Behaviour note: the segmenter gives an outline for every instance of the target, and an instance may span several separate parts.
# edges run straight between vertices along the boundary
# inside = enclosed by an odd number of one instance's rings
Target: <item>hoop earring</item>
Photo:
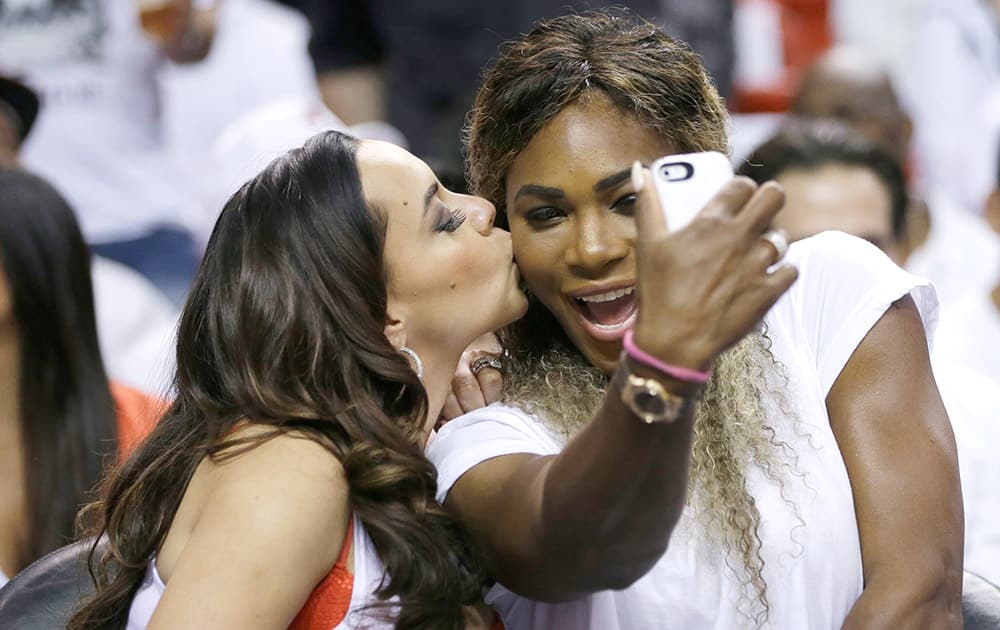
[[[423,373],[423,365],[421,360],[415,351],[408,347],[404,346],[399,349],[399,352],[405,355],[411,359],[415,365],[415,369],[418,380],[422,381]]]

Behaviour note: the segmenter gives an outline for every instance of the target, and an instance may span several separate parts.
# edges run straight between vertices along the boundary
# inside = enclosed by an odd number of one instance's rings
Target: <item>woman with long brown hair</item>
[[[332,628],[336,627],[475,628],[489,626],[492,616],[478,609],[483,579],[459,527],[435,501],[435,472],[422,451],[462,351],[473,339],[514,321],[525,309],[508,233],[493,226],[494,210],[489,202],[444,190],[426,164],[398,147],[327,131],[273,163],[234,194],[221,212],[181,320],[177,343],[176,399],[145,443],[108,480],[97,510],[106,546],[92,562],[98,591],[75,612],[70,628]]]
[[[635,160],[648,164],[666,154],[727,150],[725,109],[695,54],[653,25],[624,13],[595,13],[551,19],[505,47],[486,75],[470,119],[468,142],[471,186],[498,207],[498,220],[511,229],[516,259],[531,299],[528,314],[514,328],[506,405],[485,407],[447,424],[427,452],[439,471],[439,498],[466,523],[499,583],[487,597],[511,629],[562,627],[625,630],[772,628],[943,628],[961,625],[962,506],[953,436],[929,364],[926,331],[936,318],[936,300],[930,284],[897,268],[875,247],[839,233],[823,234],[788,247],[786,259],[800,270],[797,282],[749,333],[720,344],[712,332],[738,311],[716,301],[719,286],[753,282],[775,259],[732,260],[732,236],[747,215],[757,217],[755,237],[784,250],[788,243],[764,231],[784,201],[779,187],[736,178],[688,226],[666,236],[663,247],[686,264],[662,273],[659,302],[675,308],[650,310],[648,270],[638,253],[650,236],[643,203],[651,176],[628,175]],[[671,456],[690,458],[691,488],[677,525],[663,517],[677,508],[660,484],[670,462],[649,466],[644,449],[624,448],[621,435],[640,430],[643,415],[664,430],[692,430],[691,449]],[[592,485],[589,501],[564,501],[563,484],[591,482],[586,475],[566,475],[564,455],[582,449],[627,480],[615,487]],[[663,339],[676,341],[663,353]]]

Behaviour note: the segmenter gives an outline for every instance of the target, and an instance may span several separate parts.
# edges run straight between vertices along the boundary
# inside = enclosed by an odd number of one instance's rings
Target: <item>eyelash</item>
[[[528,222],[537,224],[548,223],[560,218],[561,213],[558,209],[551,207],[544,207],[542,208],[538,208],[525,213],[525,217]]]
[[[560,218],[563,215],[559,209],[552,207],[544,207],[535,209],[525,213],[525,217],[528,222],[536,224],[545,224],[553,222]],[[636,193],[631,193],[618,199],[611,205],[610,210],[619,212],[631,215],[633,211],[633,206],[637,198]]]
[[[632,213],[632,208],[638,196],[634,193],[632,193],[624,196],[615,202],[611,207],[612,210],[620,210],[618,209],[626,210],[623,206],[628,206],[627,211],[628,213]]]
[[[451,211],[450,212],[448,218],[438,227],[437,231],[446,232],[454,232],[463,224],[467,216],[465,211],[460,209],[456,209]]]

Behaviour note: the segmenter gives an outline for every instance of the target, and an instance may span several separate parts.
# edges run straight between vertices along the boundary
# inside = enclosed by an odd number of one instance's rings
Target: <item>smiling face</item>
[[[392,341],[412,347],[424,358],[445,352],[456,356],[477,337],[507,325],[521,316],[526,308],[526,299],[520,290],[517,267],[513,263],[510,233],[494,227],[495,208],[482,198],[456,194],[444,189],[428,166],[413,155],[394,145],[382,142],[366,141],[358,149],[358,162],[366,199],[384,212],[388,220],[385,255],[388,272],[388,312],[389,318],[402,323],[400,338]]]
[[[506,201],[515,255],[522,274],[531,292],[552,312],[577,348],[596,366],[610,373],[617,363],[625,331],[633,325],[636,313],[634,289],[636,281],[634,195],[629,175],[631,164],[637,159],[647,165],[661,156],[677,152],[670,142],[640,124],[634,116],[619,109],[600,93],[591,93],[563,110],[529,142],[513,163],[506,176]]]

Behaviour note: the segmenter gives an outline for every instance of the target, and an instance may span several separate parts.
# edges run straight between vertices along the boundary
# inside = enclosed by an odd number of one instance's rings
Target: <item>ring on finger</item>
[[[768,230],[763,234],[761,238],[771,244],[777,252],[777,261],[783,259],[787,252],[789,246],[789,242],[787,236],[783,230]]]
[[[500,357],[492,354],[484,354],[473,361],[470,366],[470,369],[473,375],[477,375],[484,368],[489,367],[501,371],[503,370],[503,363]]]

